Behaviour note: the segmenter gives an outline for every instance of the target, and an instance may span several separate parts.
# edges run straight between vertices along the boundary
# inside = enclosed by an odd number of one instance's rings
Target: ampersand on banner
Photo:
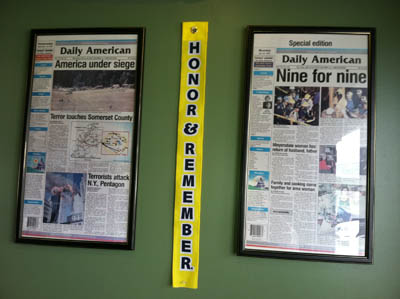
[[[185,123],[183,130],[183,131],[185,135],[194,136],[197,134],[199,126],[197,123],[193,123],[187,122],[189,123]]]

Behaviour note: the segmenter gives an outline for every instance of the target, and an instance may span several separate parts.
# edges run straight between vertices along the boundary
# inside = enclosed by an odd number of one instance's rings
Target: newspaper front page
[[[46,35],[38,36],[36,42],[31,98],[27,128],[27,143],[24,179],[22,237],[114,242],[127,242],[131,174],[133,126],[136,84],[137,35],[131,34],[117,35]]]
[[[366,35],[304,34],[256,34],[254,38],[249,102],[245,207],[244,248],[249,249],[341,255],[365,256],[366,195],[368,92],[368,41]]]

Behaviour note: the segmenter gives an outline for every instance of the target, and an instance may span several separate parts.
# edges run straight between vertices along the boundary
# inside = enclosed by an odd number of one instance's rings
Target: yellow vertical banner
[[[176,177],[174,222],[173,267],[172,271],[173,279],[173,287],[177,288],[181,287],[197,289],[198,285],[199,255],[201,198],[202,169],[204,118],[207,43],[208,39],[208,22],[183,22],[182,27],[181,71],[178,131],[177,142]]]

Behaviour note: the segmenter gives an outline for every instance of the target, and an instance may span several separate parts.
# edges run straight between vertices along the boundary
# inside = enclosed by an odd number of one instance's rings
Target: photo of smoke
[[[43,220],[44,223],[63,224],[83,224],[84,218],[84,212],[86,189],[86,174],[78,173],[68,173],[48,172],[46,175],[46,181]]]
[[[319,122],[320,88],[318,87],[276,87],[275,90],[274,119],[274,125],[306,125],[317,126]]]
[[[134,106],[134,98],[136,78],[136,71],[132,70],[62,70],[60,71],[54,71],[53,88],[52,92],[51,107],[52,111],[90,112],[133,112]]]

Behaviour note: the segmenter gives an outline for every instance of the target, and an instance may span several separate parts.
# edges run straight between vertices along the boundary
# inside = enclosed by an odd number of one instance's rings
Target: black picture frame
[[[141,113],[145,33],[145,27],[127,28],[35,29],[31,31],[31,44],[26,99],[25,118],[19,172],[16,242],[25,243],[135,250],[135,238]]]
[[[249,26],[247,30],[247,57],[243,133],[242,167],[241,172],[241,192],[240,225],[238,240],[238,255],[262,257],[356,263],[373,263],[374,172],[375,148],[375,115],[374,84],[375,50],[375,28],[307,27]],[[296,144],[293,138],[297,133],[287,138],[282,137],[278,138],[278,133],[303,130],[303,134],[312,128],[306,126],[307,118],[300,119],[298,113],[296,120],[285,115],[280,105],[290,101],[291,96],[286,99],[282,99],[285,92],[289,93],[294,90],[290,95],[296,96],[298,89],[304,93],[299,97],[307,97],[303,94],[309,92],[316,86],[315,82],[310,83],[310,74],[307,69],[312,69],[312,65],[303,59],[311,59],[311,54],[324,56],[319,53],[325,54],[329,52],[334,59],[327,61],[322,69],[332,72],[337,81],[321,83],[318,96],[318,116],[319,124],[311,123],[318,132],[317,153],[317,164],[316,179],[303,181],[296,175],[287,176],[292,179],[282,179],[283,175],[278,175],[278,168],[285,173],[284,164],[275,157],[275,166],[276,176],[272,167],[275,138],[280,144],[289,143]],[[359,161],[353,161],[359,164],[359,181],[364,183],[357,187],[354,181],[340,178],[338,174],[326,174],[321,162],[321,152],[325,151],[336,154],[336,146],[329,148],[323,136],[333,136],[335,130],[340,131],[338,120],[328,117],[342,117],[343,128],[360,125],[366,133],[362,131],[360,141],[365,147],[360,148]],[[291,184],[295,181],[316,183],[316,190],[309,196],[301,196],[311,202],[308,215],[312,219],[309,240],[304,232],[304,241],[293,241],[293,231],[295,231],[299,240],[302,233],[296,233],[301,230],[300,222],[303,218],[296,213],[293,202],[297,193],[293,191],[286,193],[289,207],[292,199],[292,207],[280,208],[279,200],[286,200],[275,191],[273,196],[271,185],[272,180],[275,188],[279,182]],[[340,188],[358,196],[360,210],[358,220],[352,213],[347,220],[326,212],[323,207],[324,201],[331,202],[326,199],[328,195],[332,198],[342,193]],[[263,182],[270,189],[261,191],[267,196],[248,195],[251,192],[258,192],[249,189],[250,168],[263,164],[259,161],[265,161],[267,171],[260,171],[259,176],[263,177]],[[269,158],[256,153],[251,153],[250,146],[255,146],[252,137],[257,130],[255,126],[262,126],[270,132],[269,142],[264,143],[270,148]],[[355,223],[348,223],[343,221],[358,221],[358,234],[347,240],[355,243],[357,238],[362,249],[346,250],[345,245],[339,242],[344,235],[337,235],[346,225],[353,227]],[[264,83],[265,90],[271,89],[270,99],[265,99],[264,103],[273,98],[274,106],[268,116],[265,123],[261,123],[260,116],[256,113],[256,109],[266,109],[267,104],[257,105],[257,96],[262,102],[261,95],[253,92],[259,90]],[[365,84],[360,88],[361,80],[353,85],[344,79],[344,75],[337,75],[338,70],[356,69],[366,74]],[[354,101],[352,97],[347,98],[347,89],[358,94],[357,88],[367,95],[367,105],[358,106],[356,114],[351,114],[349,103]],[[288,232],[283,228],[281,235],[278,228],[272,229],[273,221],[278,221],[278,212],[292,213],[289,234],[283,235]],[[284,67],[288,63],[287,72],[306,72],[304,84],[299,83],[300,73],[296,80],[291,81],[289,76],[283,70],[279,71],[280,84],[277,80],[277,70]],[[346,99],[343,110],[339,110],[338,106],[339,102],[332,101],[332,92],[340,90],[338,97]],[[261,80],[270,80],[269,83],[262,82],[259,78],[255,79],[256,71],[272,71],[269,79],[265,72],[258,75],[266,75]],[[254,216],[249,216],[249,202],[256,203],[257,199],[261,208],[255,207]],[[351,49],[352,40],[356,44],[363,40],[363,49],[344,50],[340,49]],[[332,36],[333,44],[325,44],[327,49],[336,49],[337,51],[324,50],[322,45],[330,40]],[[343,61],[344,57],[361,58],[361,60],[347,60],[350,68]],[[323,236],[321,226],[327,222],[327,236]],[[312,49],[314,40],[321,40],[321,45]],[[348,46],[343,46],[344,40],[340,42],[342,37],[350,42]],[[321,122],[326,127],[322,135]],[[253,233],[252,237],[250,224],[253,220]],[[261,217],[261,223],[258,227],[257,217]],[[322,97],[324,91],[329,104]],[[276,213],[277,218],[272,218],[271,213]],[[324,237],[328,237],[325,241],[328,245],[323,244]],[[287,46],[281,46],[284,39]],[[293,154],[294,159],[301,154]],[[287,61],[290,57],[294,58],[291,62]],[[335,47],[335,41],[341,45]],[[333,234],[329,227],[334,227]],[[325,251],[320,248],[331,248]],[[257,159],[250,155],[258,155]],[[315,115],[310,121],[316,120]],[[292,45],[287,41],[292,39]],[[339,53],[344,53],[341,59]],[[331,131],[327,131],[329,125]],[[322,107],[323,103],[328,106]],[[296,170],[295,161],[293,166]],[[280,238],[285,241],[279,242]],[[314,93],[313,102],[316,97]],[[307,83],[311,88],[306,87]],[[360,203],[365,200],[365,204]]]

